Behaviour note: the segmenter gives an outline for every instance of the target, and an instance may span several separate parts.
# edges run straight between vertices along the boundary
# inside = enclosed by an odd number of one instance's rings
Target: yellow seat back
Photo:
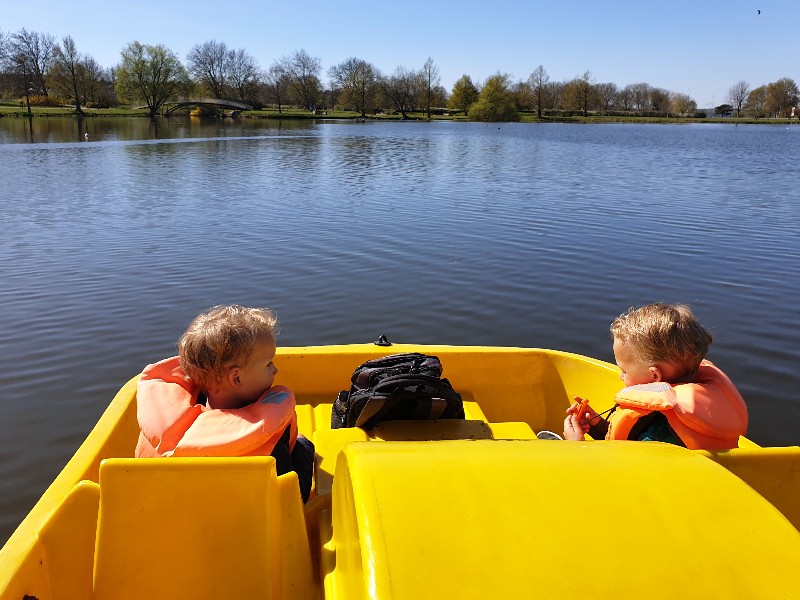
[[[297,593],[313,598],[313,585],[301,503],[294,472],[276,479],[274,458],[269,457],[252,458],[112,459],[104,461],[100,469],[100,508],[95,555],[94,594],[97,600],[158,599],[193,599],[246,598],[277,599]]]

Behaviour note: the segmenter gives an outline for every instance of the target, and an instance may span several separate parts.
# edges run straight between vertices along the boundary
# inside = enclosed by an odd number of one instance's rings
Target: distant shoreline
[[[358,113],[351,111],[338,111],[330,110],[320,114],[310,111],[294,109],[277,110],[269,109],[243,111],[233,116],[204,116],[191,118],[216,119],[317,120],[412,121],[452,121],[471,122],[463,113],[431,115],[429,120],[425,112],[408,112],[408,119],[404,119],[398,114],[380,114],[363,117]],[[800,119],[762,119],[727,117],[664,117],[591,115],[547,116],[537,119],[535,112],[520,112],[520,122],[535,123],[628,123],[651,124],[713,123],[734,125],[755,124],[787,125],[792,124],[800,124]],[[78,116],[73,108],[61,107],[31,107],[30,115],[26,108],[0,105],[0,118],[34,118],[65,117],[94,119],[99,118],[149,118],[148,112],[144,110],[116,108],[112,109],[84,109],[82,115]],[[176,114],[171,116],[158,115],[160,119],[184,118],[186,114]]]

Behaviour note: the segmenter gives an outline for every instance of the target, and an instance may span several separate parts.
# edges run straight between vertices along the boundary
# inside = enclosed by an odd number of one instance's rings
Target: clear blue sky
[[[464,73],[478,83],[498,72],[510,74],[513,81],[526,79],[539,64],[544,66],[553,81],[566,81],[589,70],[595,82],[613,82],[620,87],[639,82],[691,95],[701,108],[723,103],[732,84],[744,79],[753,88],[786,76],[800,82],[800,68],[797,61],[800,14],[789,0],[733,0],[723,3],[689,1],[657,2],[622,0],[612,4],[583,0],[543,3],[530,0],[482,3],[446,0],[431,3],[267,1],[253,3],[192,1],[173,3],[151,0],[114,3],[86,0],[76,3],[48,0],[33,3],[8,0],[0,14],[0,30],[10,34],[22,28],[49,33],[58,39],[71,34],[81,52],[91,55],[105,68],[118,64],[120,51],[129,41],[166,45],[184,61],[189,50],[196,44],[215,39],[235,49],[245,48],[265,69],[275,60],[302,48],[322,60],[324,82],[330,67],[351,56],[366,59],[388,75],[398,66],[418,69],[432,56],[447,90]]]

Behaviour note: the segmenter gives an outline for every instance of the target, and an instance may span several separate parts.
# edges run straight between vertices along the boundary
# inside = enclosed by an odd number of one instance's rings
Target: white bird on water
[[[84,136],[86,142],[87,141],[88,143],[89,139],[89,134],[87,131]]]

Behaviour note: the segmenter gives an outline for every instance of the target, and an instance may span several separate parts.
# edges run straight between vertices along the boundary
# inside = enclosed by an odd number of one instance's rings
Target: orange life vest
[[[640,418],[655,411],[663,412],[670,426],[689,449],[727,449],[737,447],[739,437],[746,433],[748,418],[747,408],[741,395],[728,377],[709,361],[703,360],[693,382],[673,385],[663,382],[630,386],[620,391],[615,398],[617,409],[611,414],[606,439],[627,439],[632,428]]]
[[[290,450],[294,445],[298,435],[294,395],[286,386],[273,386],[255,403],[236,409],[212,409],[197,402],[200,388],[190,381],[179,365],[177,356],[148,366],[144,370],[137,385],[137,418],[141,430],[135,453],[136,457],[205,456],[269,456],[287,428],[290,428]]]

